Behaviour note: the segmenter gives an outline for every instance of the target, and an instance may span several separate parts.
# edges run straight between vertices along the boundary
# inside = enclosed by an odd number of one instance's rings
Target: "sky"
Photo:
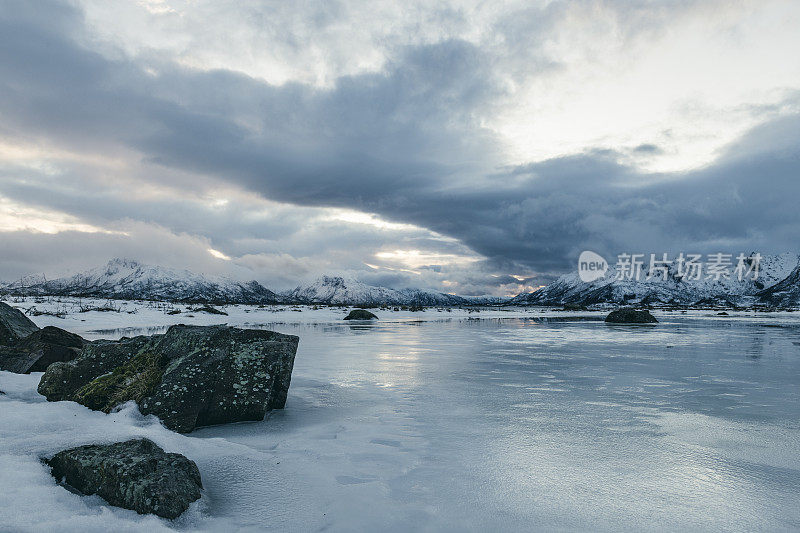
[[[313,2],[194,0],[104,1],[0,0],[0,281],[38,272],[53,277],[104,264],[114,257],[261,282],[273,289],[289,288],[326,274],[343,274],[371,284],[426,288],[467,295],[512,295],[541,286],[574,269],[580,251],[593,249],[611,261],[619,253],[795,252],[800,228],[800,4],[791,0],[591,0],[390,2],[378,0]]]

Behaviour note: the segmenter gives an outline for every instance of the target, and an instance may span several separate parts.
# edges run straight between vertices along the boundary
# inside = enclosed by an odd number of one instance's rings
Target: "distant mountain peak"
[[[213,303],[276,303],[279,299],[273,292],[254,281],[243,283],[224,277],[200,275],[189,271],[145,264],[133,259],[113,258],[106,265],[70,276],[48,281],[42,280],[26,286],[6,286],[3,291],[23,295],[48,295],[127,299],[158,300]]]
[[[337,276],[325,275],[318,278],[317,283],[324,285],[339,286],[344,286],[348,284],[356,284],[358,283],[355,279],[351,278],[347,279],[342,276]]]
[[[141,268],[146,265],[137,260],[128,258],[114,258],[109,260],[105,267],[109,271],[117,272],[122,269],[135,270]],[[162,267],[156,267],[159,268],[164,268]]]
[[[142,265],[138,260],[129,258],[118,258],[113,258],[108,261],[107,266],[112,267],[118,266],[119,267],[136,268]]]
[[[436,306],[451,306],[468,305],[474,303],[473,299],[434,291],[429,291],[418,289],[395,289],[386,287],[369,285],[350,277],[334,275],[323,275],[307,286],[300,286],[283,294],[286,300],[311,304],[346,305]]]

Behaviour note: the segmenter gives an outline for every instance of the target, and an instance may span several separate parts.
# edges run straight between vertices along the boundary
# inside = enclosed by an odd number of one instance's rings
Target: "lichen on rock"
[[[174,519],[184,512],[190,504],[201,497],[202,483],[200,474],[196,464],[182,455],[175,453],[167,453],[149,439],[134,439],[129,441],[107,444],[82,446],[62,451],[44,462],[50,466],[55,478],[81,494],[100,496],[112,505],[133,510],[141,514],[154,514],[165,518]]]
[[[142,414],[152,414],[160,418],[167,428],[186,433],[197,427],[233,422],[262,420],[268,410],[284,408],[299,337],[263,330],[247,330],[224,326],[191,326],[179,325],[170,327],[166,334],[147,338],[125,339],[117,343],[105,342],[88,346],[81,357],[68,363],[51,365],[40,382],[39,391],[50,400],[73,400],[92,409],[109,412],[118,405],[131,400],[136,401]]]

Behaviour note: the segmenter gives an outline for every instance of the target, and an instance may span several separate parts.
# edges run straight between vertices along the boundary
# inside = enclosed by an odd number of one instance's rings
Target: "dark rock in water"
[[[131,338],[124,338],[118,341],[97,341],[89,343],[85,346],[80,356],[68,362],[55,362],[48,367],[39,384],[37,391],[51,401],[74,400],[77,392],[80,388],[101,375],[106,374],[130,360],[141,351],[157,343],[163,335],[157,335],[152,337],[142,336]]]
[[[228,313],[210,306],[204,306],[202,307],[196,308],[191,311],[196,312],[204,312],[210,314],[228,316]]]
[[[142,414],[155,414],[169,429],[187,433],[197,427],[234,422],[262,420],[268,410],[284,408],[299,337],[263,330],[246,330],[223,326],[172,326],[163,336],[155,336],[147,340],[129,339],[120,343],[107,343],[98,347],[90,345],[86,362],[83,356],[69,363],[52,365],[44,375],[38,390],[50,400],[73,400],[92,409],[110,412],[115,406],[130,400],[137,401]]]
[[[170,519],[176,518],[186,510],[190,504],[201,497],[202,482],[198,468],[194,462],[177,453],[166,453],[152,441],[145,439],[135,439],[114,444],[81,446],[60,452],[51,459],[45,461],[52,469],[53,477],[85,495],[98,495],[112,505],[133,510],[141,514],[153,514]]]
[[[350,312],[343,320],[368,320],[379,319],[376,315],[366,310],[362,309],[357,309]]]
[[[82,337],[53,326],[48,326],[34,332],[10,347],[0,347],[0,370],[5,370],[17,373],[41,372],[46,370],[51,363],[62,361],[70,361],[78,356],[86,342]]]
[[[586,306],[580,305],[582,304],[570,303],[565,303],[563,307],[564,312],[565,311],[585,311],[587,310]]]
[[[609,323],[627,323],[631,324],[644,323],[657,323],[656,318],[652,316],[648,310],[636,310],[629,308],[624,308],[613,311],[606,317],[605,321]]]
[[[729,316],[729,313],[722,311],[724,312],[719,312],[718,311],[717,316]]]
[[[10,346],[38,330],[39,328],[19,310],[0,301],[0,346]]]

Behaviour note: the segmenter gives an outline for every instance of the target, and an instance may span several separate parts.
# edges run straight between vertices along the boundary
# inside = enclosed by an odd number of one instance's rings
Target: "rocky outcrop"
[[[39,328],[19,310],[0,301],[0,346],[7,346],[12,345],[38,330]]]
[[[68,361],[78,356],[86,341],[79,336],[56,327],[50,326],[40,329],[19,310],[4,303],[0,302],[0,370],[18,373],[42,372],[52,363],[59,361]]]
[[[77,357],[86,343],[82,337],[53,326],[48,326],[40,330],[37,330],[9,347],[0,347],[0,369],[18,373],[43,372],[54,362],[69,361]]]
[[[145,337],[87,347],[85,355],[69,363],[51,365],[40,383],[39,392],[51,400],[73,400],[92,409],[108,412],[121,403],[132,400],[138,403],[141,412],[158,416],[167,428],[181,432],[189,432],[197,427],[234,422],[262,420],[268,410],[284,408],[299,337],[262,330],[246,330],[223,326],[192,326],[178,325],[170,328],[163,336]]]
[[[613,311],[606,317],[605,322],[612,323],[632,324],[657,323],[657,319],[647,310],[637,310],[630,308],[624,308]]]
[[[133,510],[141,514],[153,514],[170,519],[176,518],[186,510],[190,504],[201,497],[202,482],[198,468],[194,462],[177,453],[167,453],[148,439],[135,439],[114,444],[81,446],[60,452],[46,462],[52,469],[52,476],[84,495],[98,495],[112,505]]]
[[[379,319],[376,315],[366,310],[362,309],[357,309],[350,312],[343,320],[370,320]]]

